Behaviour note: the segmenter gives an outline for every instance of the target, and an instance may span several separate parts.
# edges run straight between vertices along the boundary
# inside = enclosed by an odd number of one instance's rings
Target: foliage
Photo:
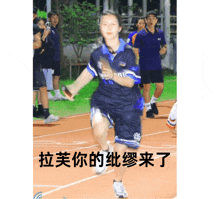
[[[132,6],[127,6],[129,5],[124,6],[122,5],[120,6],[123,13],[124,11],[125,13],[129,11],[127,10],[132,10],[133,12],[137,11],[138,5],[137,3],[133,3]]]
[[[47,12],[43,11],[40,11],[38,8],[37,15],[37,16],[42,18],[47,19]]]
[[[89,44],[94,42],[97,38],[99,30],[98,21],[98,9],[95,5],[91,4],[86,1],[82,2],[84,3],[73,4],[68,6],[64,6],[61,12],[63,19],[64,25],[62,26],[64,39],[65,38],[67,39],[63,41],[64,46],[65,45],[72,45],[77,57],[77,62],[81,61],[81,56],[83,48]]]

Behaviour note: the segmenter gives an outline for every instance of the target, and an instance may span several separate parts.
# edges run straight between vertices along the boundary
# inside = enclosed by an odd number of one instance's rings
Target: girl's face
[[[38,25],[40,29],[45,29],[46,28],[45,23],[43,20],[40,20],[37,25]]]
[[[145,22],[144,19],[139,19],[136,25],[138,29],[138,31],[142,30],[145,26]]]
[[[119,37],[119,32],[120,32],[122,28],[119,25],[117,17],[113,15],[104,15],[103,17],[102,15],[100,26],[100,30],[103,37],[108,40],[111,40]]]

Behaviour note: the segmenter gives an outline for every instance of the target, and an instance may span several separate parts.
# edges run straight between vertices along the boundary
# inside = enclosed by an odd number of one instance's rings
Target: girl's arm
[[[114,81],[120,85],[123,86],[131,88],[134,86],[134,80],[129,77],[123,77],[116,75],[107,62],[101,61],[102,63],[102,72],[104,76],[104,77],[106,80],[110,80],[110,79]]]
[[[72,98],[71,96],[72,100],[74,97],[79,91],[80,90],[92,80],[93,78],[92,74],[86,69],[88,68],[85,68],[78,78],[77,78],[75,82],[67,86],[67,87],[72,94]]]

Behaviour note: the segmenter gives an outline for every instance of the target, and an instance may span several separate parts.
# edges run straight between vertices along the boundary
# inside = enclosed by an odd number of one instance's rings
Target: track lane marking
[[[71,118],[85,116],[90,115],[90,113],[82,113],[84,114],[80,114],[68,116],[60,117],[64,119],[67,118]],[[165,103],[169,103],[174,101],[176,100],[167,100],[165,101],[157,102],[157,104]],[[43,122],[43,120],[36,120],[32,122],[35,124],[42,124]]]
[[[75,182],[73,182],[69,184],[62,186],[50,191],[43,193],[42,192],[42,196],[44,196],[60,190],[74,185],[90,180],[101,176],[106,175],[113,172],[115,170],[113,169],[111,170],[104,173],[105,174],[97,175],[97,174],[93,176],[86,178],[83,179]],[[154,160],[159,158],[163,158],[160,156],[158,156],[154,158]],[[176,153],[171,155],[168,157],[176,156]],[[142,161],[140,161],[136,163],[138,165],[142,163]]]
[[[85,147],[81,147],[73,149],[62,151],[62,152],[66,152],[78,150],[83,149],[93,148],[94,147],[99,146],[99,144],[94,144],[96,145],[93,145]],[[168,130],[164,131],[158,132],[155,133],[142,135],[141,137],[152,136],[150,135],[155,135],[163,133],[166,133],[170,131]],[[33,160],[38,159],[40,159],[40,157],[38,156],[36,157],[34,157]],[[51,154],[55,155],[55,154],[60,152],[59,150],[59,152],[51,153]],[[110,141],[110,143],[114,142],[114,140],[112,141]]]
[[[81,131],[86,130],[92,129],[92,127],[88,127],[86,128],[73,130],[64,132],[62,132],[51,134],[44,135],[38,136],[33,137],[33,139],[45,137],[53,136],[54,135],[58,135],[70,133]],[[154,117],[157,118],[163,116],[167,116],[170,114],[165,114],[156,116]],[[142,120],[150,119],[152,118],[142,118]]]

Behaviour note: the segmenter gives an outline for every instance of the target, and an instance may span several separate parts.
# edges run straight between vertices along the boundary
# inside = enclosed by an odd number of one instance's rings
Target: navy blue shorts
[[[53,61],[52,68],[54,71],[53,76],[60,76],[61,75],[60,70],[60,61]]]
[[[115,108],[111,106],[112,107],[108,107],[108,105],[104,104],[98,100],[93,98],[92,97],[91,104],[91,115],[90,120],[91,118],[91,123],[94,116],[97,112],[101,112],[102,116],[106,117],[109,121],[110,123],[110,127],[113,127],[114,124],[115,134],[115,142],[118,143],[126,145],[130,148],[132,148],[136,149],[139,147],[141,138],[141,118],[142,112],[138,110],[134,109],[132,110],[126,109],[120,110],[122,109],[117,109],[117,105]]]
[[[162,83],[164,82],[163,77],[162,70],[142,70],[140,71],[141,79],[141,84],[157,83]]]
[[[46,82],[45,77],[43,71],[43,70],[39,64],[34,64],[33,71],[33,90],[39,90],[39,88],[44,87],[46,87]]]

